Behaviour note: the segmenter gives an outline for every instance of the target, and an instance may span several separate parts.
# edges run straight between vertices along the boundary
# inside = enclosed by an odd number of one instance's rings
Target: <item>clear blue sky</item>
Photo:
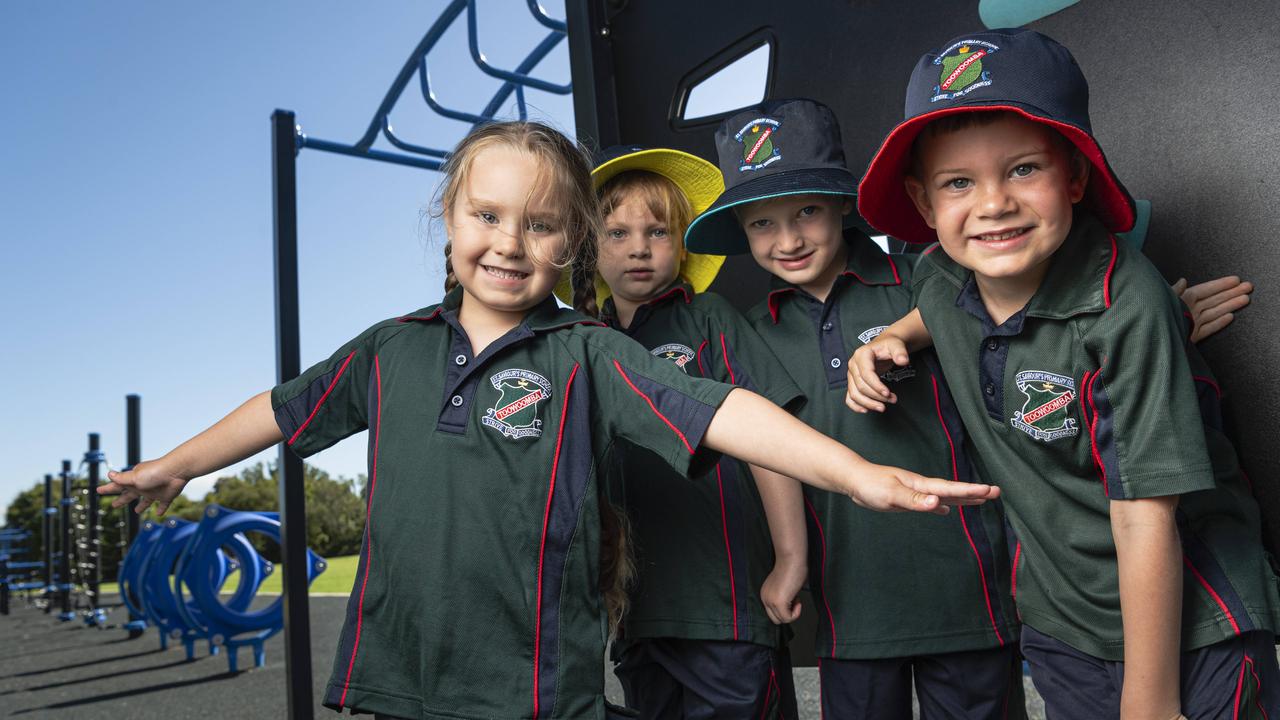
[[[70,458],[79,465],[89,431],[100,432],[109,461],[119,467],[125,460],[125,394],[143,395],[143,457],[154,458],[275,382],[269,117],[275,107],[294,110],[308,135],[350,143],[360,136],[398,69],[444,5],[443,0],[370,3],[324,1],[181,3],[135,0],[104,3],[82,1],[0,3],[0,236],[6,256],[0,267],[0,297],[6,350],[0,361],[6,403],[0,418],[0,513],[14,495]],[[303,364],[316,362],[373,322],[436,302],[441,295],[441,239],[422,218],[439,174],[312,151],[303,151],[298,163]],[[494,65],[512,68],[546,33],[516,0],[481,0],[480,45]],[[483,106],[498,84],[473,67],[466,53],[465,23],[457,23],[432,58],[441,101],[473,112]],[[392,120],[402,138],[423,144],[450,148],[468,128],[429,114],[413,86]],[[350,477],[365,470],[364,437],[360,434],[313,458],[314,464]],[[569,97],[530,92],[536,115],[571,133],[574,125]],[[536,70],[540,77],[568,83],[568,50],[563,42]],[[562,0],[543,2],[553,17],[563,17]],[[197,499],[212,483],[203,479],[187,489]]]

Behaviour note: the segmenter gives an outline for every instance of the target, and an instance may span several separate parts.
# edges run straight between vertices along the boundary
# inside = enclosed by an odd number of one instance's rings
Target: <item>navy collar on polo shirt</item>
[[[678,278],[662,292],[652,299],[638,306],[630,324],[627,328],[622,328],[619,323],[615,304],[612,296],[606,298],[600,311],[602,320],[610,327],[625,333],[630,334],[643,323],[656,308],[681,297],[687,305],[691,303],[695,294],[692,286],[681,277]]]
[[[895,262],[891,256],[883,252],[873,240],[856,228],[845,229],[843,235],[847,253],[845,269],[836,279],[828,296],[829,301],[844,280],[850,278],[868,286],[900,285],[902,281]],[[783,297],[794,292],[799,292],[807,296],[813,297],[799,287],[771,274],[771,289],[767,301],[772,320],[776,323],[778,318],[778,304]]]

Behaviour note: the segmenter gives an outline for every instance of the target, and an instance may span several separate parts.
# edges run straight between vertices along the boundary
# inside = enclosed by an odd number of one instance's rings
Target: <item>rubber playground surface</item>
[[[229,673],[224,655],[209,656],[207,645],[197,644],[195,659],[188,662],[182,644],[171,642],[168,650],[160,650],[155,628],[132,640],[120,627],[127,615],[115,596],[103,596],[110,613],[106,628],[89,628],[79,621],[62,623],[15,596],[11,615],[0,618],[0,717],[27,718],[76,718],[80,720],[175,720],[217,717],[277,719],[287,717],[286,679],[282,632],[267,642],[265,667],[252,669],[252,655],[248,648],[241,649],[238,673]],[[328,675],[345,610],[346,597],[310,597],[314,697],[318,698]],[[801,720],[819,720],[817,672],[812,667],[795,670]],[[621,692],[611,672],[606,672],[606,691],[612,700],[621,701]],[[340,717],[317,703],[316,718]],[[1033,720],[1044,717],[1036,699],[1031,702]]]

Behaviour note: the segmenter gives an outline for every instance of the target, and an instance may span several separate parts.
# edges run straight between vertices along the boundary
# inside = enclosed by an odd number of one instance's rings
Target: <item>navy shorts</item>
[[[859,720],[912,720],[911,692],[914,680],[921,720],[1020,720],[1026,717],[1020,657],[1013,646],[993,649],[910,657],[863,660],[823,659],[819,661],[821,706],[824,720],[855,718]]]
[[[638,711],[641,720],[738,720],[762,718],[768,720],[797,720],[797,712],[791,665],[788,652],[746,642],[658,638],[632,641],[618,659],[614,671],[623,687],[628,707]]]
[[[1268,717],[1280,718],[1280,680],[1273,635],[1266,631],[1252,631],[1206,647],[1183,653],[1181,660],[1181,684],[1182,712],[1190,720],[1263,720]],[[1022,632],[1022,649],[1031,669],[1034,685],[1044,699],[1047,719],[1100,720],[1119,717],[1124,662],[1099,660],[1024,625]]]

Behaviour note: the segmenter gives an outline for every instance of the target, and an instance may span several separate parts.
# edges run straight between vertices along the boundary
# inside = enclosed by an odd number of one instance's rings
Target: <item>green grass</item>
[[[318,576],[310,587],[310,592],[323,593],[349,593],[353,586],[359,560],[359,555],[353,555],[327,559],[328,566],[324,573]],[[282,573],[278,567],[265,579],[259,589],[259,593],[280,593]],[[235,591],[238,583],[238,573],[231,576],[222,591],[224,595]],[[103,583],[100,588],[101,594],[117,593],[119,589],[117,583]]]

